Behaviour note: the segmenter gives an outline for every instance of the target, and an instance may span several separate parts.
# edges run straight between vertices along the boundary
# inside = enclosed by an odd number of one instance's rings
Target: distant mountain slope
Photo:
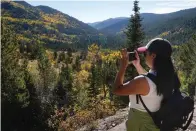
[[[169,21],[173,21],[169,23],[175,24],[173,23],[175,22],[179,23],[180,22],[176,22],[179,20],[184,22],[190,20],[190,19],[194,19],[196,16],[196,8],[191,8],[193,9],[189,9],[176,12],[172,13],[165,14],[161,14],[145,13],[141,14],[141,16],[143,19],[142,23],[144,27],[147,31],[152,29],[151,28],[152,27],[159,27],[161,28],[160,24],[163,25],[167,25],[168,20]],[[129,18],[128,18],[121,21],[111,25],[107,27],[102,29],[102,31],[105,31],[107,33],[112,33],[114,34],[120,32],[120,31],[125,29],[129,21]],[[149,27],[150,26],[150,29]]]
[[[41,6],[37,6],[35,7],[41,10],[41,11],[47,14],[55,14],[59,13],[59,11],[55,9],[51,8],[47,6],[39,5]]]
[[[141,16],[143,19],[142,23],[143,27],[145,33],[148,38],[149,39],[156,36],[164,37],[172,40],[176,42],[174,43],[181,43],[189,39],[192,35],[192,34],[196,33],[196,8],[191,8],[193,9],[189,9],[178,11],[173,13],[163,14],[157,14],[147,13],[141,14]],[[128,18],[126,19],[125,19],[100,30],[103,33],[107,35],[114,35],[123,33],[123,32],[126,28],[129,22],[129,18]]]
[[[119,17],[115,18],[111,18],[100,22],[91,23],[88,23],[89,25],[97,29],[102,29],[117,23],[125,19],[128,19],[125,17]]]
[[[10,2],[2,2],[1,5],[2,21],[3,21],[10,25],[14,26],[15,30],[17,33],[20,39],[25,43],[31,43],[30,41],[34,38],[38,39],[42,42],[43,42],[49,47],[59,49],[75,44],[74,46],[81,47],[79,46],[84,47],[87,42],[85,41],[89,41],[88,39],[94,38],[98,39],[99,37],[99,32],[95,29],[87,24],[84,23],[70,16],[52,8],[45,6],[32,6],[26,2],[22,1],[14,1]]]

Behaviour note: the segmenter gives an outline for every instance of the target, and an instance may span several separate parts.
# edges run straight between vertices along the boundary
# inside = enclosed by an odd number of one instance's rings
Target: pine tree
[[[64,51],[62,51],[59,55],[58,59],[58,63],[62,62],[66,62],[64,61],[66,60]]]
[[[90,85],[88,89],[88,96],[91,98],[96,98],[96,97],[98,94],[97,81],[96,82],[98,72],[97,71],[96,65],[94,64],[92,64],[91,70],[90,81]]]
[[[67,51],[66,58],[65,57],[65,62],[67,65],[72,63],[73,58],[72,55],[72,49],[70,47]]]
[[[134,3],[133,12],[134,10],[134,15],[131,15],[131,17],[129,21],[129,24],[127,28],[127,31],[125,32],[127,37],[127,46],[129,50],[127,51],[133,51],[140,46],[143,40],[144,36],[144,34],[141,23],[142,20],[140,16],[140,11],[139,13],[140,8],[138,7],[139,1],[135,0]],[[125,76],[128,76],[131,80],[134,76],[138,75],[137,74],[134,68],[128,68],[128,70]]]
[[[144,36],[144,34],[142,28],[141,22],[142,20],[140,16],[140,11],[139,13],[140,8],[138,6],[139,1],[135,0],[134,3],[133,12],[134,10],[134,15],[131,15],[131,17],[129,21],[129,25],[128,25],[126,33],[127,39],[127,45],[129,49],[130,47],[130,50],[133,50],[137,48],[142,43]]]
[[[81,69],[81,68],[80,65],[81,67],[80,60],[80,56],[76,56],[74,67],[74,68],[78,73]]]
[[[100,60],[95,63],[97,63],[96,66],[96,73],[97,71],[96,76],[96,80],[95,78],[96,82],[96,86],[98,89],[99,91],[102,87],[103,91],[103,97],[106,98],[106,92],[107,94],[106,90],[105,85],[104,81],[105,83],[104,76],[104,75],[102,63]]]
[[[58,56],[57,50],[56,52],[55,50],[53,56],[54,54],[54,60],[56,60]]]
[[[73,81],[72,72],[71,68],[67,66],[65,67],[63,66],[61,70],[61,71],[58,82],[57,86],[55,90],[56,95],[57,99],[57,104],[58,102],[59,107],[61,107],[65,105],[68,106],[73,105],[74,100],[73,95],[73,88],[72,90],[73,84],[72,86]]]

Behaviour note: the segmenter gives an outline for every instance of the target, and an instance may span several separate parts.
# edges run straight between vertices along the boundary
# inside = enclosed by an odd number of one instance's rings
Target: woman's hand
[[[137,51],[136,50],[134,51],[136,55],[134,56],[138,59],[132,61],[132,64],[136,67],[140,66],[140,58]]]
[[[120,68],[125,69],[127,68],[129,60],[129,57],[127,53],[127,49],[125,48],[126,49],[122,49],[121,52],[122,57],[120,61]]]

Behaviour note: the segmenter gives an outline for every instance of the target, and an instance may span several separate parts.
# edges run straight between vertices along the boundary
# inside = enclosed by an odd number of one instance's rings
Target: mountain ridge
[[[86,23],[93,27],[99,30],[100,29],[108,27],[111,23],[114,24],[124,19],[126,19],[126,17],[118,17],[114,18],[111,18],[101,21],[90,23]]]
[[[59,11],[48,6],[33,6],[24,1],[15,1],[5,2],[5,1],[1,3],[2,11],[1,9],[2,16],[2,20],[6,22],[8,24],[14,26],[15,31],[21,39],[22,43],[32,43],[30,42],[32,38],[38,39],[46,45],[47,47],[56,48],[60,49],[65,47],[66,49],[68,46],[85,47],[86,49],[86,44],[90,44],[88,42],[92,35],[94,41],[98,41],[99,35],[99,30],[95,29],[87,24],[73,17]]]
[[[183,16],[187,15],[187,11],[194,10],[194,14],[195,13],[196,7],[194,8],[186,9],[170,13],[161,14],[151,13],[141,13],[141,17],[142,17],[144,21],[143,20],[143,24],[145,23],[149,23],[154,21],[155,20],[161,19],[158,21],[165,19],[170,19],[174,17],[177,18],[175,17],[179,17],[183,15]],[[131,17],[123,17],[125,18],[121,21],[112,23],[106,27],[102,28],[98,28],[101,29],[103,31],[118,25],[121,24],[123,24],[120,26],[122,26],[119,30],[118,28],[118,32],[120,32],[120,30],[126,26],[127,26],[128,22],[130,18]],[[101,24],[108,20],[108,19],[100,22],[98,23]],[[115,20],[115,18],[112,19]],[[119,18],[118,16],[117,18]],[[97,23],[96,21],[95,23]],[[92,22],[91,24],[93,24]],[[96,28],[95,26],[94,28]]]

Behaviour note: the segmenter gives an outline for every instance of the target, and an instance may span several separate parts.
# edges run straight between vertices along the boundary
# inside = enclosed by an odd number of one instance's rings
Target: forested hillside
[[[45,43],[46,46],[53,49],[60,50],[70,48],[87,48],[87,45],[91,43],[92,42],[100,43],[101,39],[104,39],[103,35],[99,34],[97,30],[86,24],[78,20],[59,11],[46,6],[38,6],[36,7],[32,6],[26,2],[22,1],[13,1],[11,2],[3,2],[1,3],[1,7],[2,21],[4,21],[8,24],[13,26],[15,31],[19,37],[20,40],[23,45],[30,46],[33,44],[32,39],[37,39],[41,42]]]

